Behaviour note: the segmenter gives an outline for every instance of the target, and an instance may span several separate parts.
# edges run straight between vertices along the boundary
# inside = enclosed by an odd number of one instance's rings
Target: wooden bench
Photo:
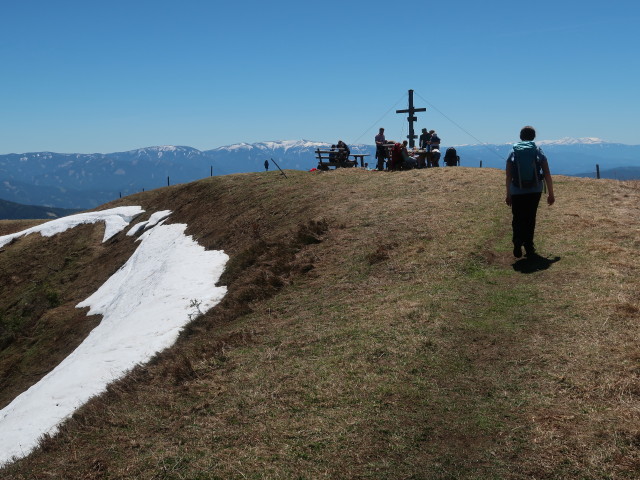
[[[330,167],[339,168],[349,167],[353,167],[357,166],[357,160],[348,160],[337,161],[337,157],[342,153],[343,153],[343,149],[336,148],[327,150],[316,149],[315,152],[319,163],[317,168],[320,170],[329,170]]]

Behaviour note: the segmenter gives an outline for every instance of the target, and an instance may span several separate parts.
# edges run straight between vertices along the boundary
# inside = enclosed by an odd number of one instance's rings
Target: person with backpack
[[[458,166],[459,164],[460,159],[455,148],[454,147],[450,147],[446,150],[444,158],[444,162],[446,166]]]
[[[548,191],[547,204],[552,205],[555,201],[552,180],[547,159],[541,149],[534,144],[536,133],[532,126],[524,126],[520,133],[521,141],[513,145],[513,149],[506,162],[506,198],[505,203],[512,208],[513,254],[516,258],[522,257],[522,247],[524,246],[527,258],[535,255],[534,236],[537,210],[545,182]]]

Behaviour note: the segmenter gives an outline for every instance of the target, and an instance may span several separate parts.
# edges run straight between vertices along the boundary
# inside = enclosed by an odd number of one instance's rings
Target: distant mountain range
[[[624,167],[640,167],[640,145],[630,145],[615,143],[610,143],[594,138],[572,139],[566,138],[561,140],[537,142],[549,159],[552,173],[568,175],[581,175],[585,172],[596,172],[596,165],[600,166],[601,172],[615,168]],[[486,167],[504,168],[505,160],[511,149],[511,143],[501,145],[473,145],[456,147],[462,157],[466,159],[463,164],[469,166],[478,166],[481,160]]]
[[[23,205],[7,201],[0,199],[0,220],[25,219],[54,219],[77,213],[80,211],[73,209],[54,208],[41,206]]]
[[[606,179],[625,180],[640,180],[640,167],[619,167],[605,170],[600,169],[600,178]],[[591,172],[584,172],[579,174],[571,175],[574,176],[592,178],[596,178],[596,170]]]
[[[264,170],[264,160],[274,159],[284,169],[309,170],[317,165],[314,149],[330,147],[330,143],[301,140],[264,142],[251,144],[242,143],[204,151],[185,146],[164,146],[143,148],[126,152],[103,154],[67,154],[44,152],[0,155],[0,198],[16,203],[81,209],[92,208],[119,197],[172,184],[189,182],[208,176]],[[553,174],[595,176],[596,164],[600,165],[601,175],[605,177],[612,172],[611,178],[640,178],[640,145],[609,143],[592,138],[538,142],[549,158]],[[511,145],[456,145],[462,166],[503,168]],[[352,154],[356,152],[369,154],[368,161],[373,166],[374,145],[351,145]]]

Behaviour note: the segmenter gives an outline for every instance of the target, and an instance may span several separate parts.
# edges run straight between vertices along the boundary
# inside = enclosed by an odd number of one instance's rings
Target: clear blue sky
[[[400,139],[407,135],[406,116],[394,112],[406,106],[408,88],[415,90],[417,107],[428,107],[416,126],[437,129],[445,144],[498,143],[514,141],[521,126],[532,123],[543,140],[567,137],[599,137],[609,141],[639,145],[640,79],[640,1],[540,0],[527,2],[427,1],[270,1],[119,0],[101,1],[2,0],[0,20],[0,153],[20,153],[46,150],[69,153],[112,152],[156,145],[187,145],[204,150],[239,142],[299,139],[371,143],[379,125],[386,128],[387,138]]]

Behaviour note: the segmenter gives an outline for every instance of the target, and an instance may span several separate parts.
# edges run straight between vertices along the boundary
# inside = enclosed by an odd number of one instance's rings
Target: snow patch
[[[246,143],[238,143],[240,144],[235,144],[214,149],[216,151],[231,151],[246,150],[250,150],[254,148],[254,146]]]
[[[102,221],[105,222],[105,230],[103,243],[127,227],[131,220],[138,215],[145,211],[139,206],[128,206],[126,207],[118,207],[102,211],[83,213],[69,216],[50,221],[13,234],[0,236],[0,247],[5,246],[17,238],[34,233],[40,233],[42,236],[49,237],[67,230],[81,224],[94,223]]]
[[[194,314],[203,313],[218,303],[226,293],[226,287],[215,286],[229,257],[221,251],[208,251],[184,234],[187,224],[157,225],[143,234],[140,245],[130,259],[96,292],[76,307],[90,307],[89,314],[103,314],[103,320],[88,336],[80,346],[39,382],[17,397],[0,412],[0,466],[30,453],[37,445],[40,437],[45,434],[56,434],[59,425],[92,397],[105,391],[107,385],[137,365],[145,362],[174,343],[183,327],[190,321]]]
[[[135,225],[127,232],[126,236],[133,236],[146,229],[151,228],[156,225],[161,221],[167,218],[171,214],[171,210],[166,210],[153,213],[149,219],[149,220],[141,222]]]

